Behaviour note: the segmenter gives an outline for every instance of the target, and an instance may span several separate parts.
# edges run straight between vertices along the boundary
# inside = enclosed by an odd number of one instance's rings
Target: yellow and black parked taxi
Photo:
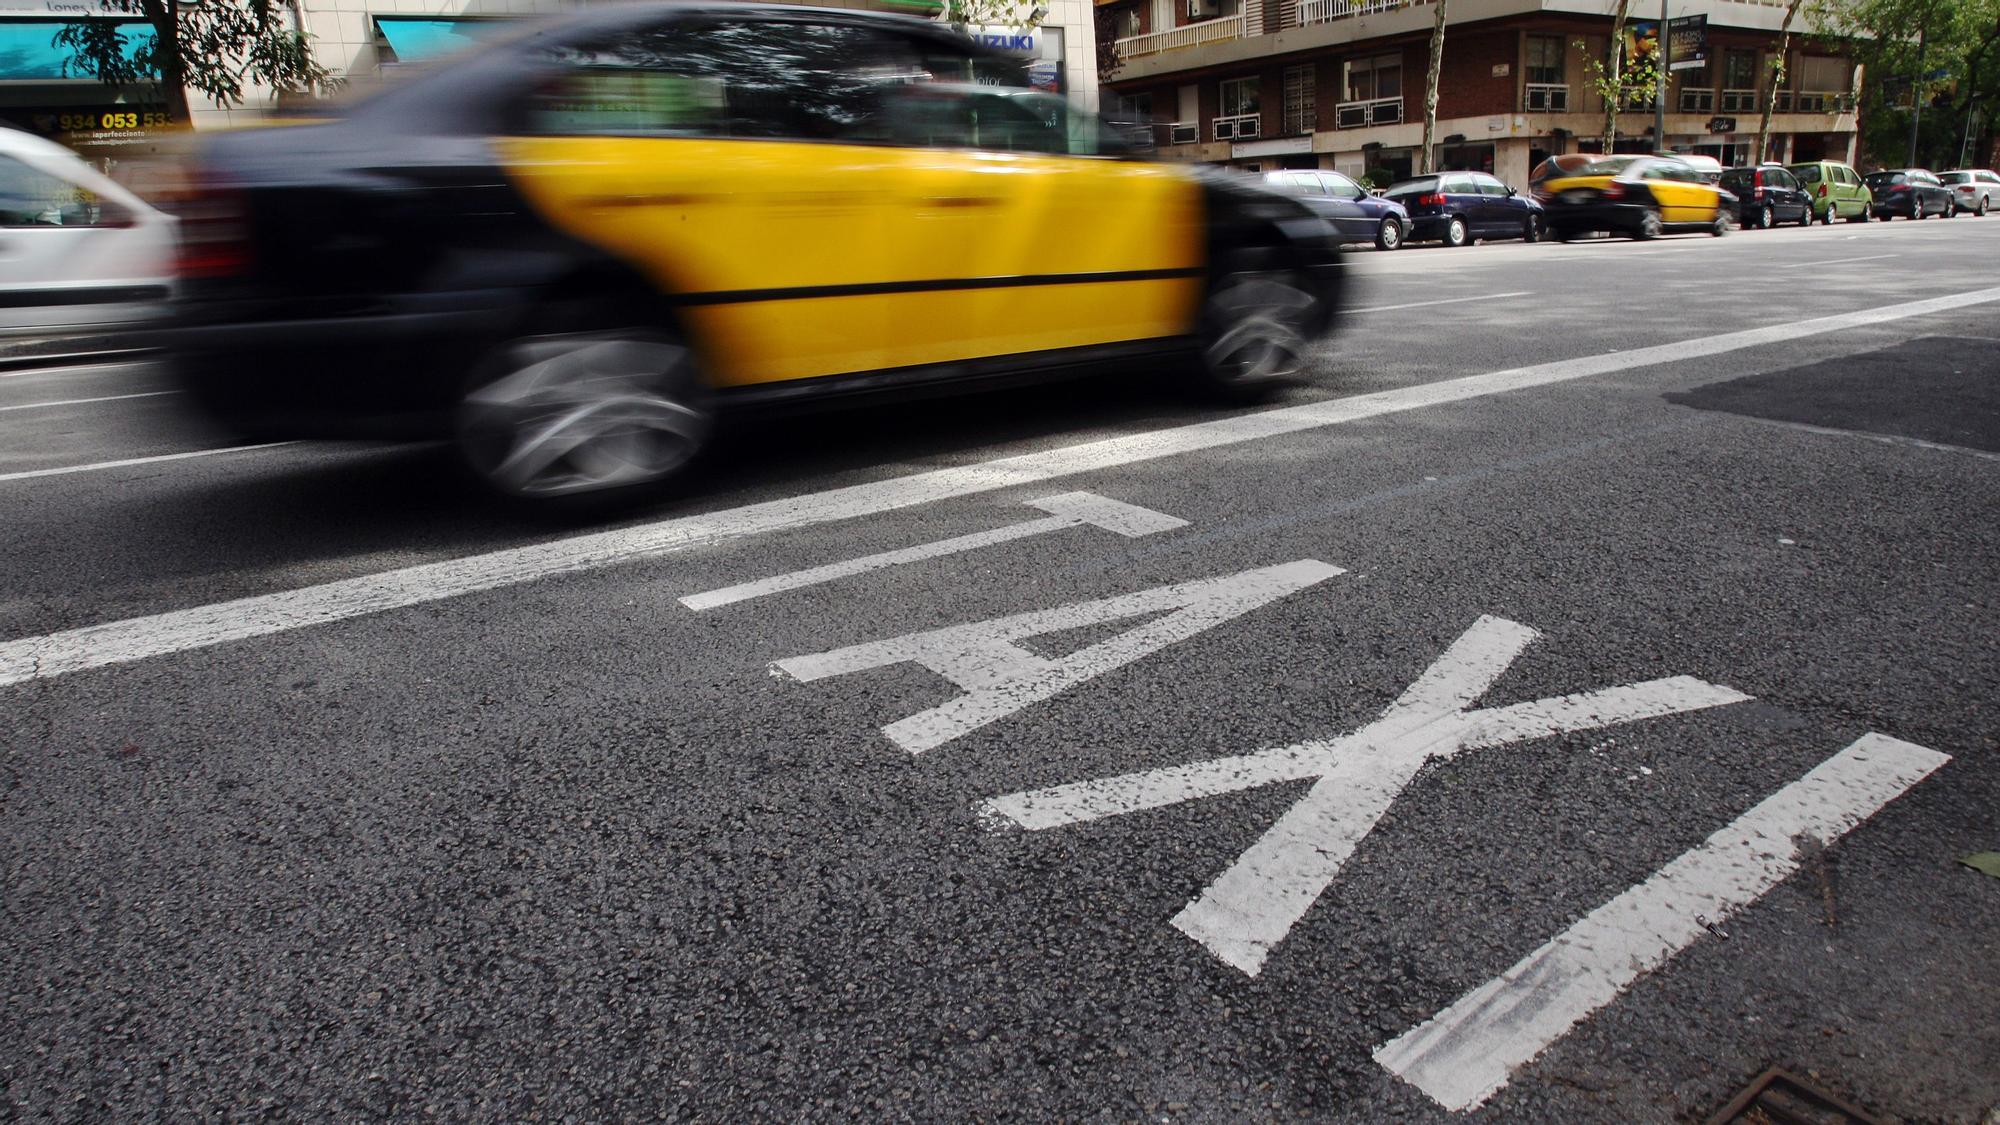
[[[1616,232],[1642,241],[1673,231],[1706,231],[1720,237],[1729,233],[1733,224],[1722,190],[1708,182],[1698,169],[1670,157],[1614,155],[1594,160],[1542,183],[1539,188],[1549,230],[1561,241],[1592,232]]]
[[[713,412],[736,404],[1001,381],[1134,362],[1183,373],[1222,398],[1245,401],[1298,368],[1307,343],[1330,328],[1340,280],[1336,233],[1299,203],[1242,179],[1134,159],[1129,138],[1058,98],[1026,88],[1024,64],[930,22],[862,12],[747,5],[607,9],[534,26],[312,124],[215,135],[203,145],[183,222],[181,323],[169,337],[178,376],[209,412],[258,437],[453,437],[478,477],[507,496],[560,503],[634,494],[671,476],[705,440]]]

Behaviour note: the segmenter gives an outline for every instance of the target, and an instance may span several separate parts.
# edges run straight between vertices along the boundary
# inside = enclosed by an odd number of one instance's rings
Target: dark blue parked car
[[[1354,180],[1338,172],[1310,170],[1265,172],[1264,180],[1267,185],[1298,197],[1317,213],[1334,224],[1343,241],[1372,242],[1380,249],[1393,250],[1402,245],[1409,228],[1409,217],[1402,204],[1372,194]]]
[[[1389,188],[1385,197],[1403,204],[1411,221],[1407,236],[1409,241],[1440,241],[1450,246],[1465,246],[1478,239],[1519,238],[1529,242],[1539,241],[1546,227],[1541,203],[1483,172],[1451,171],[1405,181]]]

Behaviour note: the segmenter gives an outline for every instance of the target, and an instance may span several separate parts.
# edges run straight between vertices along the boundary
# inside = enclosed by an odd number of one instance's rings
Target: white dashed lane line
[[[69,475],[170,462],[225,454],[277,448],[297,443],[289,442],[216,448],[58,467],[0,473],[0,483],[22,480]]]
[[[908,475],[700,514],[414,566],[318,585],[0,643],[0,686],[96,668],[347,619],[763,534],[801,529],[1159,459],[1292,435],[1380,416],[1721,354],[2000,301],[2000,286],[1835,315],[1474,375],[1392,390],[1243,414]]]
[[[0,406],[0,412],[8,412],[41,409],[144,398],[159,397],[180,394],[178,390],[157,391],[40,402]]]

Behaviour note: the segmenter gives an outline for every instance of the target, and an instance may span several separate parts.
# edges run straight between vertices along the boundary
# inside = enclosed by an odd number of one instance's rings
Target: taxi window
[[[905,85],[886,96],[883,116],[886,142],[915,147],[969,148],[993,151],[1083,156],[1119,155],[1130,147],[1094,115],[1071,106],[1065,98],[1039,91],[978,85],[915,83]],[[1277,185],[1296,191],[1304,188],[1279,181]]]
[[[557,49],[558,73],[530,96],[524,123],[530,133],[564,135],[663,135],[868,141],[888,140],[883,104],[890,90],[940,77],[964,81],[970,56],[925,59],[911,42],[872,27],[779,20],[718,20],[701,24],[680,22],[622,35],[615,41],[594,47]]]

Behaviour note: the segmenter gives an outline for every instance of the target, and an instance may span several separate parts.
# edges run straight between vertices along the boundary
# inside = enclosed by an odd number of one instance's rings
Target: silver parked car
[[[1939,174],[1939,180],[1951,190],[1958,211],[1984,216],[1990,207],[2000,207],[2000,175],[1991,169],[1950,170]]]

